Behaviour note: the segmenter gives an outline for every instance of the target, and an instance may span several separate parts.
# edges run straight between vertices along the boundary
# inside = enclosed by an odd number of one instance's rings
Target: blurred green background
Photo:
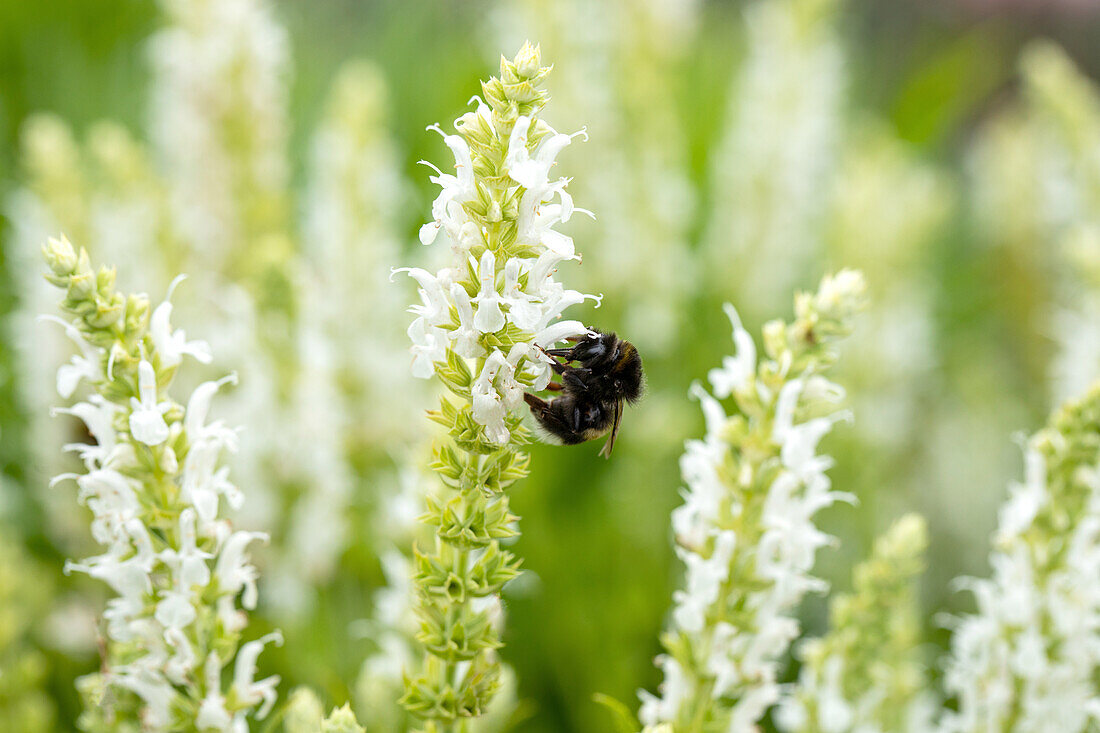
[[[886,299],[912,289],[927,307],[918,329],[929,348],[914,370],[877,372],[857,356],[838,372],[862,421],[861,404],[887,408],[900,390],[909,406],[894,437],[880,441],[854,428],[840,429],[824,449],[837,457],[833,484],[860,497],[860,506],[830,508],[822,522],[840,543],[819,556],[819,571],[837,587],[846,589],[848,571],[891,520],[907,509],[923,512],[933,530],[929,566],[922,585],[930,665],[948,638],[933,614],[968,609],[969,599],[951,591],[951,577],[985,573],[987,540],[1008,482],[1022,471],[1013,432],[1035,430],[1051,406],[1050,373],[1059,347],[1048,325],[1066,287],[1057,242],[988,224],[1020,213],[983,204],[980,149],[993,123],[1020,105],[1019,53],[1035,38],[1053,38],[1088,75],[1100,73],[1100,6],[1049,3],[855,2],[837,7],[833,28],[843,51],[845,82],[836,121],[844,139],[838,161],[816,179],[831,185],[853,172],[847,165],[882,140],[908,164],[930,169],[931,222],[906,252],[875,251],[850,232],[883,213],[878,204],[852,203],[850,214],[816,219],[822,242],[788,281],[810,289],[827,267],[865,267],[872,291]],[[523,731],[602,731],[609,721],[590,695],[602,691],[634,705],[636,688],[656,686],[657,636],[678,578],[667,519],[678,500],[678,457],[685,439],[700,435],[703,423],[686,390],[732,349],[720,302],[733,301],[754,333],[767,318],[789,315],[789,289],[756,300],[735,276],[726,283],[697,271],[686,283],[672,283],[671,336],[659,340],[631,310],[661,295],[644,280],[601,284],[616,273],[604,252],[629,257],[630,242],[608,240],[598,221],[571,229],[584,256],[582,289],[609,294],[602,311],[578,307],[578,317],[631,338],[646,357],[650,396],[627,419],[614,460],[604,463],[591,448],[535,447],[531,477],[513,489],[513,508],[522,518],[521,554],[530,576],[505,596],[508,617],[503,656],[518,674]],[[556,64],[548,89],[568,95],[569,76],[603,68],[585,56],[587,30],[581,17],[542,27],[538,10],[502,32],[500,6],[487,2],[317,0],[273,4],[290,38],[289,152],[294,190],[306,188],[309,137],[322,119],[331,80],[347,59],[368,58],[381,70],[390,98],[386,131],[393,140],[406,192],[393,216],[406,262],[422,256],[416,234],[436,194],[419,159],[442,163],[448,156],[426,124],[451,121],[494,68],[503,40],[519,33],[542,44],[543,58]],[[675,49],[660,54],[639,40],[641,61],[631,60],[632,27],[612,27],[607,80],[619,118],[615,126],[586,118],[583,94],[561,113],[553,101],[544,117],[563,131],[591,124],[592,139],[559,158],[562,175],[576,175],[577,204],[601,210],[582,196],[585,157],[591,150],[620,149],[627,160],[666,140],[677,147],[670,159],[696,203],[682,227],[683,262],[711,263],[718,211],[739,212],[715,169],[741,165],[721,154],[740,72],[751,52],[742,3],[710,1],[691,9],[695,19]],[[34,112],[51,111],[70,123],[78,139],[100,118],[122,122],[138,139],[146,137],[151,79],[146,41],[163,22],[157,4],[135,0],[8,2],[0,3],[0,183],[5,198],[25,181],[19,145],[21,125]],[[282,694],[301,682],[316,685],[334,704],[351,697],[360,663],[374,648],[353,623],[372,614],[372,591],[385,582],[364,519],[340,567],[309,618],[297,621],[298,638],[263,662],[283,675]],[[6,519],[50,583],[96,595],[94,584],[60,577],[64,551],[49,528],[26,431],[27,407],[10,332],[0,340],[0,460],[8,494]],[[57,730],[72,730],[77,710],[71,679],[96,667],[95,654],[65,653],[47,643],[48,625],[39,623],[27,633],[44,654],[43,684],[57,705]],[[18,307],[19,284],[39,274],[14,265],[12,222],[0,235],[0,316]],[[809,634],[823,630],[824,598],[811,598],[801,613]],[[649,120],[664,116],[679,133],[672,139],[646,131]],[[369,514],[376,485],[358,486],[359,517]],[[718,255],[732,273],[740,271],[739,253]],[[888,204],[892,178],[870,184]],[[655,75],[632,82],[636,67]],[[123,283],[123,288],[152,289],[153,284]],[[892,332],[888,319],[873,338]]]

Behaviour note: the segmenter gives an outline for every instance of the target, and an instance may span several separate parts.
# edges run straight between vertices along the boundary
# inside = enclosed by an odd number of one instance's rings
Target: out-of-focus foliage
[[[9,528],[5,528],[5,535],[0,538],[0,722],[5,730],[19,733],[50,729],[56,721],[56,706],[42,687],[47,674],[47,657],[34,645],[31,632],[45,610],[51,584],[38,582],[35,577],[42,571],[19,544],[19,534],[9,534]]]
[[[824,637],[806,640],[796,652],[803,662],[796,693],[785,700],[777,716],[780,724],[785,731],[810,731],[848,728],[919,733],[931,729],[937,705],[919,651],[921,616],[915,590],[928,540],[925,524],[918,515],[905,515],[875,542],[872,557],[856,566],[853,573],[854,593],[837,595],[830,601],[830,630]]]
[[[600,310],[579,306],[575,317],[631,339],[646,358],[647,396],[627,414],[613,460],[604,463],[591,447],[532,446],[531,474],[510,497],[524,533],[512,550],[524,559],[525,579],[505,589],[504,661],[515,670],[519,731],[607,731],[608,713],[590,700],[595,691],[626,701],[659,683],[652,661],[677,577],[668,519],[681,485],[677,462],[685,440],[703,432],[686,390],[729,350],[719,302],[734,302],[752,331],[828,268],[857,267],[865,271],[871,301],[836,372],[856,419],[826,440],[834,485],[860,501],[823,511],[822,527],[840,542],[818,553],[818,573],[846,592],[851,569],[895,517],[911,509],[926,515],[930,542],[921,596],[925,639],[945,648],[947,635],[931,614],[974,607],[947,582],[957,574],[988,575],[987,548],[1005,486],[1019,468],[1011,434],[1035,429],[1053,402],[1078,395],[1097,372],[1100,106],[1093,80],[1100,18],[1088,9],[1019,10],[1020,3],[884,3],[867,0],[444,2],[422,0],[291,2],[48,1],[0,5],[0,165],[7,226],[0,235],[0,510],[10,584],[1,587],[0,630],[0,714],[57,714],[58,730],[71,730],[79,711],[72,680],[97,668],[94,620],[104,604],[93,584],[59,574],[64,558],[88,555],[87,520],[71,486],[46,487],[50,476],[65,469],[60,444],[85,439],[67,420],[51,419],[55,368],[70,357],[36,314],[54,311],[37,257],[43,236],[61,231],[119,267],[120,286],[161,296],[176,271],[189,272],[174,317],[213,342],[220,371],[239,371],[241,386],[225,395],[225,418],[248,423],[233,474],[256,510],[239,521],[274,533],[265,553],[257,631],[282,623],[288,644],[264,653],[262,672],[317,690],[317,716],[350,699],[367,731],[405,731],[408,723],[393,703],[410,634],[406,559],[428,485],[423,394],[405,371],[406,286],[386,283],[390,266],[425,261],[415,236],[436,193],[418,159],[438,160],[442,147],[423,127],[461,115],[476,81],[529,37],[555,65],[548,115],[563,132],[589,132],[559,156],[577,201],[597,215],[567,222],[584,259],[571,286],[606,295]],[[809,635],[825,635],[825,602],[811,597],[799,611]],[[1054,40],[1023,49],[1038,32]],[[797,658],[782,679],[798,678]]]

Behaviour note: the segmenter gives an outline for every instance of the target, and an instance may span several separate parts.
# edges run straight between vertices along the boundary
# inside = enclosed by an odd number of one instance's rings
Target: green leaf
[[[595,693],[592,697],[593,701],[607,709],[612,717],[614,729],[620,733],[638,733],[639,727],[630,709],[618,699],[602,693]]]

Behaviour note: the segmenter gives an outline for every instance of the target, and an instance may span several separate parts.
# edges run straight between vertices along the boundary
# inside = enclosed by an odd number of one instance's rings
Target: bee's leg
[[[555,382],[551,381],[546,385],[545,389],[549,391],[561,391],[563,387],[562,388],[562,384]]]
[[[578,355],[586,346],[582,343],[578,343],[578,345],[573,347],[556,349],[546,349],[540,346],[540,350],[545,354],[552,357],[558,357],[562,358],[567,362],[579,361]],[[571,337],[568,341],[575,341]]]
[[[564,375],[569,368],[565,365],[555,360],[553,360],[548,364],[554,372],[560,375]]]
[[[524,400],[528,405],[533,413],[537,416],[548,414],[550,413],[550,403],[530,393],[524,392]]]

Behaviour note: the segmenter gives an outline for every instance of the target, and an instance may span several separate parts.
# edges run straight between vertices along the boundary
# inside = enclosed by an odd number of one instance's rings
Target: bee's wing
[[[599,455],[609,459],[614,446],[617,434],[619,430],[624,406],[624,402],[620,400],[616,402],[615,414],[612,427],[610,432],[610,436],[601,450]]]

